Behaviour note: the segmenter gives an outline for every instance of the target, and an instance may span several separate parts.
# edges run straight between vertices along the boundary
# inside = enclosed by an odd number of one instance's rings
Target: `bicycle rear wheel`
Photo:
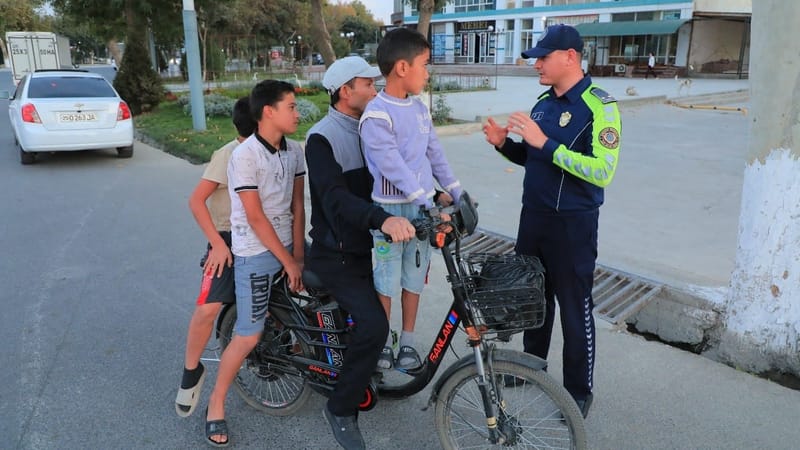
[[[294,414],[306,403],[312,392],[301,373],[291,365],[285,356],[296,353],[307,354],[307,347],[301,340],[293,338],[293,331],[281,326],[271,326],[267,324],[259,342],[247,357],[239,370],[233,384],[236,391],[247,404],[264,413],[277,416],[284,416]],[[235,307],[229,309],[221,320],[219,341],[223,352],[232,337],[237,315]]]
[[[473,364],[456,371],[444,384],[437,398],[435,409],[435,422],[442,446],[446,449],[472,448],[479,449],[503,448],[528,449],[570,449],[581,450],[587,447],[586,433],[582,414],[568,392],[545,372],[510,361],[495,360],[492,364],[495,383],[491,383],[500,395],[492,395],[497,419],[497,429],[503,437],[504,443],[493,444],[489,442],[489,433],[482,399],[478,384],[477,367]],[[504,387],[504,379],[514,380],[516,376],[516,383],[509,387]],[[497,398],[503,398],[502,403],[496,402]]]

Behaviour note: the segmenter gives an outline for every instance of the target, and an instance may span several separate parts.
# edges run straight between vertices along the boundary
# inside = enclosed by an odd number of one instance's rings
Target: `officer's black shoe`
[[[327,406],[323,406],[323,415],[330,425],[336,441],[346,450],[365,450],[366,446],[358,426],[357,420],[357,416],[337,416],[332,413]]]
[[[587,416],[593,400],[593,395],[589,393],[586,399],[580,400],[576,400],[576,402],[583,415],[584,418],[588,417]]]

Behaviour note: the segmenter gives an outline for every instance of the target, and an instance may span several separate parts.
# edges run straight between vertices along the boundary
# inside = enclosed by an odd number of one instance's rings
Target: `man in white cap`
[[[365,444],[357,423],[358,404],[363,400],[389,329],[387,318],[373,285],[371,252],[373,241],[370,229],[380,229],[395,241],[409,241],[414,235],[415,229],[407,219],[390,215],[371,201],[372,179],[365,163],[358,131],[359,119],[369,101],[376,96],[375,79],[381,76],[379,69],[371,66],[361,57],[353,56],[337,60],[326,71],[322,83],[331,96],[331,106],[326,116],[309,130],[305,147],[311,199],[311,249],[305,260],[307,269],[314,273],[343,309],[349,313],[355,323],[339,374],[337,384],[323,411],[339,444],[346,449],[365,449]]]

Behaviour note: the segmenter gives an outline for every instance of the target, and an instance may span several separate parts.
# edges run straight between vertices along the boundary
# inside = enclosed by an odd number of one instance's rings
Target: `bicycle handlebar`
[[[446,207],[434,207],[427,209],[421,206],[422,216],[412,220],[411,224],[415,227],[417,240],[431,239],[431,244],[440,249],[447,244],[447,237],[457,234],[472,234],[477,224],[477,203],[472,201],[468,193],[463,191],[459,204]],[[383,233],[384,239],[389,243],[393,242],[390,235]],[[442,225],[452,227],[448,232],[441,231]],[[442,219],[442,214],[447,214],[452,218],[448,221]]]

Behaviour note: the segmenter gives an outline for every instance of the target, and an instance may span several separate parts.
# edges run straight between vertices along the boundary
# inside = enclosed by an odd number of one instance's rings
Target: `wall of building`
[[[693,27],[692,40],[689,57],[689,62],[694,68],[694,72],[717,73],[724,71],[735,70],[741,53],[742,38],[746,30],[746,23],[719,19],[710,20],[694,20]],[[711,62],[721,62],[710,66]],[[727,68],[725,62],[728,61]]]
[[[698,12],[725,13],[752,14],[752,0],[695,0],[694,5],[694,10]]]
[[[535,43],[543,28],[545,17],[548,25],[556,23],[610,22],[613,13],[680,10],[681,19],[697,19],[692,23],[681,27],[677,35],[670,38],[669,46],[674,57],[662,62],[682,67],[693,66],[697,72],[708,61],[725,60],[738,61],[742,43],[743,23],[718,20],[698,20],[696,12],[703,11],[713,14],[729,14],[740,18],[750,12],[752,0],[745,0],[645,1],[618,2],[609,0],[593,1],[568,0],[562,3],[550,0],[497,0],[496,10],[455,13],[454,2],[446,3],[444,14],[436,13],[432,21],[439,49],[444,47],[446,53],[435,58],[435,62],[459,63],[510,64],[516,63],[520,53]],[[495,32],[495,40],[491,48],[483,48],[481,58],[464,57],[459,50],[465,48],[464,32],[476,34],[469,38],[470,49],[474,47],[474,40],[479,35],[480,42],[484,42],[489,34]],[[608,38],[597,40],[593,64],[609,64]],[[411,10],[407,3],[401,0],[406,20],[410,25],[416,22],[418,18],[409,16]],[[534,25],[523,28],[523,21]]]

